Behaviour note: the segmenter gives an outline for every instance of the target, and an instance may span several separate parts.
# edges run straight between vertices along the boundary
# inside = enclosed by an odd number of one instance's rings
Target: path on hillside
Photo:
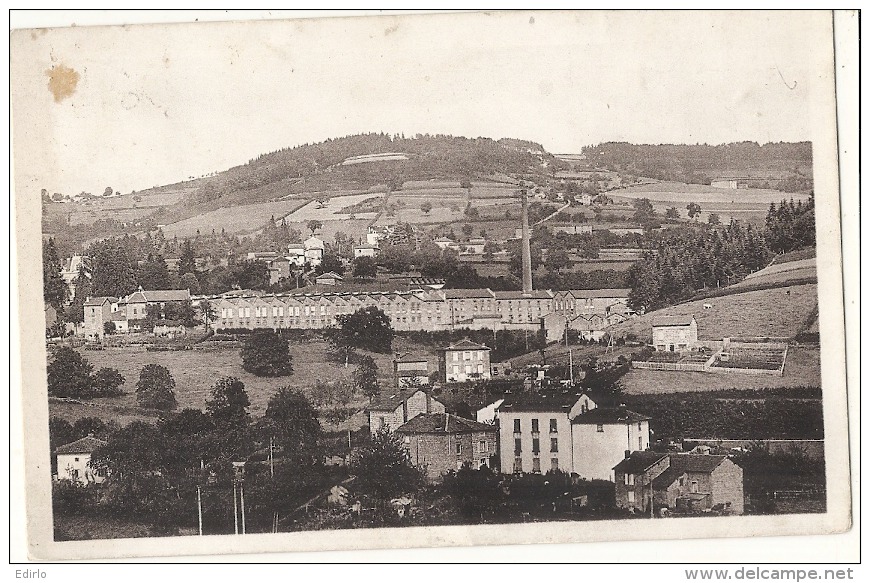
[[[567,202],[565,205],[558,209],[554,212],[546,217],[535,223],[531,226],[537,226],[549,220],[557,215],[566,209],[570,207],[570,202]]]

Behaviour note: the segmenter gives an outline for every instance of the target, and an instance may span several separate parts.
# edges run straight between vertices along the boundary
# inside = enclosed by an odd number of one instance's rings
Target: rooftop
[[[563,412],[567,414],[583,393],[567,391],[550,391],[510,393],[504,395],[504,401],[498,410],[509,412],[513,411],[518,412]]]
[[[118,300],[118,298],[112,297],[98,296],[100,297],[89,297],[84,303],[85,306],[100,306],[107,302],[110,303],[116,303]]]
[[[663,489],[671,485],[674,481],[687,472],[696,473],[710,473],[727,458],[723,455],[685,454],[669,454],[669,468],[664,472],[653,480],[653,487]]]
[[[189,290],[141,290],[134,293],[127,297],[127,303],[167,302],[170,301],[185,301],[190,300],[190,295]]]
[[[551,292],[543,290],[534,290],[529,292],[517,291],[497,291],[493,292],[496,299],[501,300],[526,299],[538,299],[536,300],[544,299],[548,300],[553,298]]]
[[[466,338],[458,342],[452,344],[441,350],[491,350],[488,346],[482,344],[478,344],[473,342]]]
[[[694,320],[694,316],[660,316],[652,320],[652,326],[655,327],[684,326],[690,326]]]
[[[581,299],[606,298],[627,298],[629,295],[631,290],[626,288],[608,288],[606,289],[582,290],[571,290],[568,292],[576,298]]]
[[[657,462],[669,454],[649,451],[635,451],[628,457],[621,461],[613,468],[615,472],[620,472],[628,474],[641,474]]]
[[[89,434],[88,436],[67,444],[57,447],[55,451],[58,454],[92,453],[98,446],[106,445],[106,442],[96,438]]]
[[[448,289],[444,290],[446,299],[467,299],[484,298],[491,299],[495,297],[493,292],[485,287],[481,289]]]
[[[371,411],[393,411],[404,402],[408,400],[412,396],[418,392],[426,392],[414,387],[396,390],[392,389],[396,392],[382,394],[378,399],[371,403],[367,410]]]
[[[598,407],[575,417],[572,422],[578,424],[630,424],[648,420],[651,418],[620,407]]]
[[[498,430],[494,425],[484,424],[451,414],[443,413],[436,414],[419,414],[399,427],[395,431],[401,433],[451,434],[462,433],[489,432],[494,433]]]

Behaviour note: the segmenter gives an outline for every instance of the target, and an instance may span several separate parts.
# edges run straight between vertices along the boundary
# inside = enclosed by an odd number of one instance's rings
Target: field
[[[96,369],[104,367],[116,368],[126,378],[122,390],[126,393],[123,397],[94,399],[91,404],[50,402],[50,413],[72,421],[81,417],[92,416],[115,420],[123,424],[136,420],[154,420],[153,416],[136,414],[135,386],[142,368],[147,364],[159,364],[168,368],[176,383],[176,395],[179,409],[188,407],[204,409],[214,382],[221,377],[234,376],[243,380],[251,402],[249,413],[260,417],[265,411],[269,398],[279,387],[288,386],[307,391],[318,381],[331,382],[342,380],[350,380],[355,367],[326,361],[327,343],[321,340],[301,342],[292,342],[290,347],[293,358],[294,372],[290,377],[274,378],[257,377],[242,370],[238,347],[180,351],[150,351],[131,347],[81,352]],[[383,390],[388,392],[393,384],[391,355],[370,353],[378,365]],[[357,414],[350,421],[338,426],[323,426],[329,430],[356,429],[367,421],[365,415]],[[408,353],[413,346],[402,339],[394,342],[394,349]],[[358,401],[351,404],[362,410],[368,401],[360,396]],[[436,361],[434,354],[430,354],[430,369],[434,369]],[[117,406],[125,407],[120,412]]]
[[[71,226],[91,224],[97,220],[110,218],[123,222],[129,222],[148,216],[159,208],[175,204],[194,190],[194,186],[169,186],[147,191],[110,198],[96,198],[82,202],[72,203],[55,203],[44,205],[45,211],[48,217],[68,219]]]
[[[750,375],[676,371],[662,371],[639,369],[633,369],[620,379],[627,394],[636,394],[712,391],[734,388],[745,389],[758,389],[773,387],[819,386],[821,382],[820,369],[820,353],[817,347],[800,346],[790,348],[787,357],[783,377]]]
[[[260,229],[273,217],[277,219],[308,203],[308,198],[298,199],[294,198],[273,202],[261,203],[239,206],[225,207],[165,225],[161,227],[166,237],[189,237],[195,235],[198,231],[202,234],[209,234],[214,230],[219,233],[224,229],[229,233],[246,233]]]
[[[757,189],[726,189],[703,185],[668,182],[640,185],[608,192],[607,195],[616,201],[646,198],[651,201],[655,210],[662,214],[670,207],[676,207],[683,219],[687,216],[686,205],[691,202],[699,203],[702,211],[698,220],[706,223],[710,213],[717,213],[723,223],[727,223],[732,217],[738,220],[745,220],[755,223],[763,223],[771,202],[778,203],[783,199],[806,200],[809,195],[797,193],[785,193],[777,190]]]
[[[804,284],[789,287],[759,290],[687,302],[649,313],[613,327],[613,332],[619,335],[632,334],[642,341],[649,341],[651,337],[651,324],[653,319],[663,316],[694,316],[698,324],[698,337],[702,340],[720,340],[724,337],[792,337],[802,331],[809,316],[818,308],[817,284]],[[709,304],[712,308],[704,309],[704,304]]]

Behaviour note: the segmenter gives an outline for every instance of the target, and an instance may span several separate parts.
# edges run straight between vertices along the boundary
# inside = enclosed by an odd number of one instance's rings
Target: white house
[[[313,235],[304,241],[304,251],[306,262],[311,266],[315,267],[321,264],[323,259],[325,247],[323,240],[319,239]]]
[[[361,244],[353,247],[354,258],[365,257],[369,257],[373,258],[377,256],[379,249],[378,245],[365,244]]]
[[[491,378],[490,358],[490,348],[484,345],[475,343],[467,339],[466,339],[439,350],[439,376],[442,382],[464,382],[472,380],[481,380]]]
[[[90,466],[91,456],[94,450],[98,447],[107,444],[104,441],[97,439],[92,434],[71,443],[59,446],[55,451],[57,459],[57,480],[67,480],[83,484],[102,483],[107,475],[101,470],[96,471]]]
[[[671,352],[685,350],[689,350],[697,345],[698,339],[697,323],[693,315],[691,316],[659,317],[652,321],[652,343],[657,351],[667,351]]]
[[[650,446],[649,417],[628,410],[623,407],[613,408],[599,407],[572,418],[572,435],[574,455],[574,472],[588,479],[613,480],[613,464],[623,458],[626,451],[645,451]]]
[[[298,267],[304,267],[306,259],[305,250],[305,244],[300,242],[293,242],[288,245],[287,259],[293,264]]]

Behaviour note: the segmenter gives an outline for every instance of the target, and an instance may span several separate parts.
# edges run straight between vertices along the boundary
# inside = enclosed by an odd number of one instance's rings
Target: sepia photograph
[[[20,27],[10,33],[11,152],[21,356],[20,410],[9,410],[22,428],[28,554],[46,560],[359,549],[832,534],[850,530],[852,507],[840,199],[838,157],[833,14],[829,11],[502,11],[245,19],[226,12],[219,21]]]

